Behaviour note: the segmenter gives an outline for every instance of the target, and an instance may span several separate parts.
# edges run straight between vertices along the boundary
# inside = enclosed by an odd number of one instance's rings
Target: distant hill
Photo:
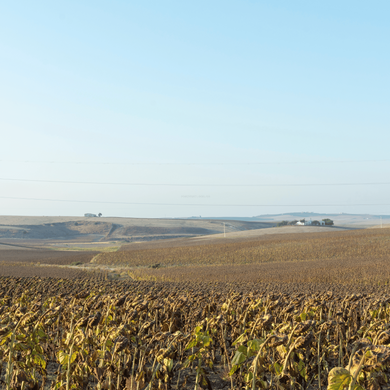
[[[253,220],[247,221],[238,219],[229,221],[224,218],[222,222],[215,219],[208,220],[182,219],[138,218],[90,217],[58,217],[36,216],[0,216],[0,241],[9,240],[55,240],[79,242],[97,242],[120,241],[126,242],[159,240],[164,239],[183,238],[233,232],[270,228],[277,225],[273,222],[264,222],[260,220]]]
[[[361,214],[336,213],[330,214],[324,213],[302,212],[291,212],[293,213],[273,214],[269,214],[261,215],[253,217],[254,218],[259,218],[263,219],[266,218],[275,219],[273,218],[278,217],[282,218],[284,216],[295,216],[301,218],[325,216],[330,218],[331,217],[343,218],[344,217],[349,217],[372,218],[376,218],[380,219],[381,217],[390,219],[390,215],[385,215],[379,216],[381,215]]]

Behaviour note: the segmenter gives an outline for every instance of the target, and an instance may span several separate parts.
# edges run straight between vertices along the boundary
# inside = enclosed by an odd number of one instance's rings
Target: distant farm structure
[[[304,218],[303,220],[296,222],[296,225],[313,226],[325,226],[326,224],[324,220],[320,221],[316,220],[312,221],[311,219],[307,221]]]
[[[328,219],[322,219],[321,221],[315,220],[305,220],[307,219],[288,221],[283,221],[279,222],[277,226],[285,226],[289,225],[302,226],[333,226],[334,222],[331,220],[327,218]]]
[[[101,217],[102,215],[102,213],[96,214],[98,215],[91,213],[86,213],[85,212],[84,217]]]

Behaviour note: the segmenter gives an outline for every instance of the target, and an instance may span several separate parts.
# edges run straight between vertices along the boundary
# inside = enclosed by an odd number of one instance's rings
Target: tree
[[[102,213],[100,213],[99,212],[98,217],[101,217],[102,215]]]
[[[325,222],[325,225],[331,226],[335,225],[334,224],[333,220],[332,220],[328,218],[324,219],[321,220]]]

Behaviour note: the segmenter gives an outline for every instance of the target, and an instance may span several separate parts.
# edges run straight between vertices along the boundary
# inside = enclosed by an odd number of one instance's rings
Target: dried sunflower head
[[[88,327],[94,327],[98,325],[100,321],[102,316],[101,315],[100,311],[99,311],[89,320],[88,325]]]
[[[337,325],[336,321],[330,320],[325,322],[320,326],[320,328],[321,332],[325,332],[333,328]]]
[[[284,344],[286,344],[288,340],[288,338],[286,335],[280,334],[275,334],[271,336],[268,343],[268,346],[272,348]]]
[[[388,344],[390,343],[390,331],[384,331],[380,333],[377,339],[377,344],[381,345]]]
[[[273,316],[270,314],[265,314],[260,320],[259,322],[260,326],[266,327],[270,325],[271,324],[273,320]]]
[[[307,348],[313,338],[313,334],[311,331],[304,336],[299,336],[295,341],[293,347],[294,349]]]
[[[297,323],[296,325],[295,334],[299,334],[304,333],[312,327],[313,327],[316,325],[316,321],[312,320],[308,320],[306,321]]]
[[[122,296],[118,299],[115,301],[114,306],[118,306],[117,307],[121,306],[125,303],[127,296],[128,295],[124,295]]]
[[[129,340],[125,337],[124,336],[120,336],[115,340],[113,341],[117,344],[115,344],[115,352],[120,352],[126,348],[126,347],[130,345],[130,344]]]

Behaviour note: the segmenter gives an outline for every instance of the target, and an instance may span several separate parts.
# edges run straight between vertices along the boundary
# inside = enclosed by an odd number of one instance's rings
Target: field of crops
[[[34,276],[46,278],[70,278],[68,279],[91,277],[106,278],[106,273],[102,272],[98,270],[87,270],[80,268],[66,268],[55,266],[42,266],[34,265],[27,263],[18,263],[14,262],[10,263],[4,262],[0,262],[0,276],[25,277],[34,277]]]
[[[285,235],[269,237],[261,236],[256,239],[229,240],[221,238],[210,243],[205,242],[201,244],[194,240],[192,245],[180,245],[180,240],[176,245],[157,247],[153,244],[147,246],[143,245],[141,250],[138,244],[128,245],[125,250],[113,253],[101,253],[93,260],[99,264],[105,264],[135,266],[148,266],[159,264],[166,266],[200,264],[198,265],[265,263],[270,262],[305,261],[339,259],[339,260],[368,258],[369,259],[387,259],[390,252],[390,229],[375,229],[348,231],[333,233],[317,233]]]
[[[28,249],[24,250],[18,249],[6,249],[4,250],[0,250],[0,261],[9,263],[14,262],[21,263],[19,262],[36,263],[58,265],[68,265],[74,263],[85,263],[90,262],[93,257],[99,253],[95,251],[58,251],[47,249]]]
[[[0,357],[3,362],[1,376],[2,388],[13,389],[224,389],[388,389],[390,354],[390,290],[387,286],[307,284],[194,282],[171,283],[124,281],[114,282],[96,278],[61,279],[55,278],[24,278],[0,277]]]
[[[125,245],[121,251],[109,253],[67,252],[39,251],[5,250],[0,253],[8,260],[0,262],[0,388],[21,390],[122,389],[138,390],[201,389],[292,389],[367,390],[390,389],[390,229],[374,229],[328,233],[292,234],[232,239],[183,240]],[[63,268],[78,259],[83,264],[95,257],[95,267]],[[113,272],[128,274],[128,280],[114,279]],[[101,272],[110,264],[125,268]]]
[[[268,282],[284,284],[291,283],[362,284],[385,285],[390,284],[390,261],[386,258],[381,258],[377,260],[372,258],[346,258],[341,261],[337,259],[318,260],[308,261],[274,262],[251,264],[235,264],[202,266],[198,265],[188,266],[177,266],[165,267],[161,266],[157,268],[143,267],[133,269],[127,273],[137,280],[170,281],[182,281],[213,282],[220,281],[240,283],[244,282],[268,283]]]

